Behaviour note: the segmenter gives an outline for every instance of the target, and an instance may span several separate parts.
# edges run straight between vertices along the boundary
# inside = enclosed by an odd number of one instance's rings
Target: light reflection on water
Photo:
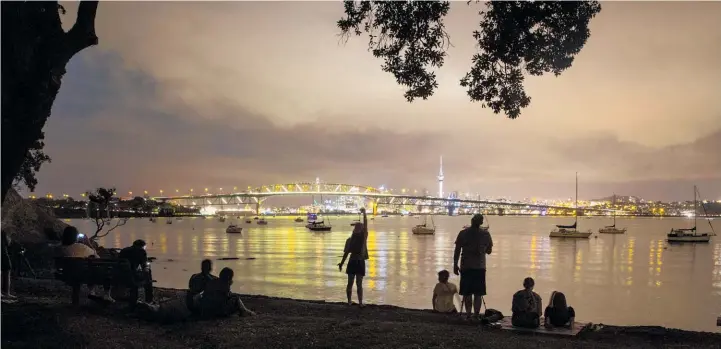
[[[721,311],[721,237],[715,237],[710,244],[667,246],[663,238],[670,228],[688,226],[687,219],[620,218],[618,224],[629,228],[626,235],[599,235],[588,240],[561,240],[548,238],[548,231],[555,224],[565,223],[569,219],[545,217],[490,217],[491,231],[494,241],[493,254],[488,257],[488,295],[485,300],[490,307],[509,313],[512,294],[521,287],[522,279],[528,275],[536,279],[536,290],[546,301],[552,290],[562,290],[576,310],[580,320],[625,325],[660,325],[716,332],[715,319]],[[226,225],[213,219],[186,219],[167,225],[162,218],[156,224],[144,219],[134,219],[102,240],[101,244],[112,247],[125,247],[140,237],[148,241],[148,254],[159,258],[153,265],[158,286],[184,288],[191,273],[197,272],[201,259],[214,259],[216,272],[227,265],[236,271],[235,291],[284,297],[344,301],[346,275],[337,268],[345,241],[351,230],[350,223],[354,218],[332,218],[333,233],[311,233],[290,218],[270,219],[268,226],[240,223],[244,228],[242,236],[225,234]],[[411,217],[378,218],[370,224],[368,244],[370,258],[364,283],[366,300],[370,303],[391,304],[416,308],[429,308],[429,301],[439,269],[452,269],[454,242],[458,231],[469,221],[469,217],[435,217],[437,228],[435,236],[414,236],[408,230],[419,221]],[[578,222],[582,228],[596,230],[609,222],[599,218],[582,219]],[[87,233],[91,226],[88,221],[74,220],[74,224]],[[239,260],[217,261],[221,257],[239,257]],[[458,277],[452,276],[451,282],[459,283]]]

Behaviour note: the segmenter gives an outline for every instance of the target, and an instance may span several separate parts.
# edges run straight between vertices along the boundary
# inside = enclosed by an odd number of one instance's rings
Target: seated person
[[[96,251],[87,245],[80,242],[78,240],[81,235],[77,229],[73,226],[69,226],[64,229],[61,242],[62,244],[60,248],[60,256],[64,257],[79,258],[98,258]],[[108,302],[116,302],[111,296],[111,287],[109,284],[103,286],[104,292],[102,299]],[[97,295],[95,285],[88,284],[89,293],[88,297],[92,298],[96,297],[100,298],[101,296]]]
[[[434,287],[432,302],[433,310],[443,313],[453,313],[457,312],[453,300],[454,295],[458,294],[458,288],[452,283],[448,282],[450,274],[447,270],[438,271],[438,284]]]
[[[69,226],[64,229],[61,242],[60,255],[63,257],[83,258],[92,257],[98,258],[96,251],[87,245],[79,242],[78,239],[81,234],[78,231],[74,226]]]
[[[212,260],[206,259],[201,262],[201,272],[197,274],[192,275],[189,281],[188,291],[186,295],[186,304],[189,310],[195,314],[199,313],[199,301],[202,294],[205,291],[207,283],[212,280],[217,279],[217,277],[211,274],[212,268]]]
[[[199,302],[201,312],[204,317],[226,316],[236,313],[240,316],[252,316],[256,314],[246,308],[238,295],[231,292],[231,286],[233,282],[234,273],[232,269],[226,267],[221,270],[218,278],[207,282],[205,290],[202,295]]]
[[[567,305],[566,297],[562,292],[554,291],[551,295],[549,304],[546,308],[544,314],[545,320],[544,322],[546,327],[565,327],[573,330],[575,319],[575,310],[571,307]]]
[[[528,277],[524,279],[523,285],[524,289],[519,291],[514,294],[512,304],[512,325],[518,327],[534,329],[540,327],[540,318],[542,303],[541,296],[532,291],[535,285],[535,281],[532,278]]]
[[[149,267],[148,259],[146,250],[146,242],[140,239],[133,242],[132,246],[123,248],[118,255],[118,259],[125,259],[129,261],[132,272],[133,270],[134,280],[137,284],[143,283],[146,303],[153,303],[153,295],[152,274]],[[133,292],[137,292],[137,288],[132,291]]]

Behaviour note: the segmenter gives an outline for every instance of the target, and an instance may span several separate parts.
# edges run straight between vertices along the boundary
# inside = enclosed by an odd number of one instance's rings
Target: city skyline
[[[381,71],[381,63],[365,50],[366,38],[353,38],[345,45],[339,45],[335,23],[343,14],[339,3],[104,3],[97,14],[100,45],[84,51],[72,60],[46,130],[47,153],[54,159],[40,171],[37,193],[80,193],[101,185],[135,189],[225,187],[235,185],[258,186],[320,177],[329,182],[400,188],[435,188],[438,184],[438,155],[444,155],[444,191],[477,192],[493,197],[573,197],[573,175],[579,171],[579,197],[593,199],[616,193],[666,201],[690,200],[691,187],[696,183],[706,199],[721,199],[721,102],[717,98],[721,88],[721,23],[721,3],[604,3],[602,12],[591,22],[591,37],[571,68],[559,77],[528,78],[526,85],[533,102],[516,121],[469,102],[457,82],[468,69],[473,51],[472,30],[477,26],[477,7],[454,2],[446,22],[453,43],[446,65],[437,72],[441,86],[431,99],[408,104],[392,76]],[[191,23],[207,23],[201,30]]]

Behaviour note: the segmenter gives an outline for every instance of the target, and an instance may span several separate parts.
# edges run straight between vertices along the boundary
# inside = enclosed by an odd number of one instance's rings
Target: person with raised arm
[[[493,245],[491,236],[487,229],[482,228],[484,217],[480,214],[475,214],[471,220],[471,226],[459,232],[455,242],[454,259],[454,275],[461,275],[459,294],[464,297],[462,302],[465,307],[467,316],[471,318],[471,307],[473,307],[473,315],[475,319],[479,319],[483,298],[486,293],[486,254],[491,254]]]
[[[346,241],[344,249],[344,253],[341,261],[338,266],[340,272],[346,260],[350,256],[346,270],[348,277],[348,281],[346,289],[347,301],[349,305],[352,305],[352,289],[354,281],[356,285],[359,306],[364,308],[363,299],[363,293],[362,282],[365,275],[365,262],[369,257],[367,247],[368,230],[367,226],[367,217],[365,209],[361,208],[363,219],[362,223],[355,224],[352,234]]]

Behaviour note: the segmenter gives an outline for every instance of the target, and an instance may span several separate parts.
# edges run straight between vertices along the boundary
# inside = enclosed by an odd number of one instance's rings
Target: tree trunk
[[[97,44],[94,25],[98,1],[84,1],[80,3],[76,22],[68,32],[63,31],[57,2],[23,1],[1,2],[2,18],[2,138],[1,191],[3,202],[30,148],[36,140],[42,136],[42,130],[51,112],[52,106],[60,88],[66,65],[75,54],[85,48]]]

